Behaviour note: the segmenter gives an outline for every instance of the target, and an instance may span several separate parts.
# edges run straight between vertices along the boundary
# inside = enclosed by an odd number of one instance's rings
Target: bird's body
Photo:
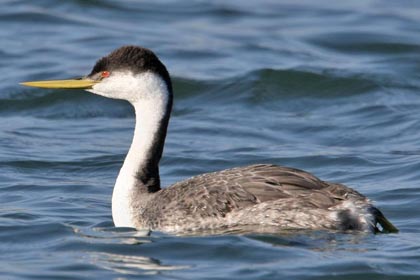
[[[169,232],[182,232],[202,230],[215,230],[228,227],[239,228],[243,226],[268,227],[277,227],[283,229],[318,229],[341,230],[375,230],[376,219],[370,212],[373,207],[367,198],[355,191],[343,185],[325,182],[304,171],[275,165],[258,164],[199,175],[173,185],[150,194],[144,206],[133,206],[135,227],[157,229]],[[133,195],[133,202],[141,200]]]
[[[172,86],[169,74],[163,64],[150,50],[134,46],[126,46],[118,49],[98,61],[89,75],[81,80],[63,81],[29,82],[24,84],[31,86],[55,88],[84,88],[96,94],[111,98],[127,100],[133,105],[136,113],[136,124],[133,141],[115,184],[112,201],[112,212],[115,225],[177,233],[246,227],[259,232],[266,227],[282,229],[312,229],[373,231],[396,232],[397,230],[367,198],[356,191],[343,185],[322,181],[306,171],[273,165],[263,164],[252,165],[199,175],[162,189],[160,184],[159,169],[159,162],[162,155],[167,128],[172,107]]]

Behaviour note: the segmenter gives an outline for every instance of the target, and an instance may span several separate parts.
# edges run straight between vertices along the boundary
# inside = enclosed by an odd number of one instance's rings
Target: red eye
[[[104,78],[106,78],[110,76],[110,72],[108,71],[104,71],[101,73],[101,77]]]

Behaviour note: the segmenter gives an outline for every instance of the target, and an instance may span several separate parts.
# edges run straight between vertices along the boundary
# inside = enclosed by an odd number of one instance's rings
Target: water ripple
[[[6,279],[203,279],[417,279],[420,271],[418,236],[420,226],[416,208],[420,198],[419,97],[419,3],[412,1],[354,1],[335,3],[327,0],[313,1],[210,1],[119,1],[99,0],[41,1],[7,0],[1,3],[0,92],[0,224],[2,277]],[[272,234],[259,234],[254,230],[235,229],[199,236],[170,236],[156,231],[150,234],[113,226],[111,214],[112,187],[130,143],[134,124],[132,108],[124,102],[109,100],[80,91],[61,91],[24,88],[17,83],[30,80],[78,77],[89,73],[97,58],[124,44],[137,44],[152,48],[164,61],[173,77],[175,93],[175,104],[160,170],[164,186],[200,173],[259,162],[273,163],[305,169],[326,180],[342,182],[369,196],[401,231],[396,235],[375,235],[322,232],[280,232],[274,229]]]

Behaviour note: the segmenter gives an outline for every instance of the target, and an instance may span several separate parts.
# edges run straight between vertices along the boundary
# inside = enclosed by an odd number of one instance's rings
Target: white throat
[[[93,88],[92,92],[109,97],[124,99],[128,100],[134,107],[136,116],[136,121],[133,140],[123,165],[120,171],[115,184],[112,199],[112,215],[115,226],[120,227],[135,227],[138,222],[134,219],[140,214],[136,211],[140,211],[141,204],[147,202],[147,194],[143,197],[138,197],[139,192],[135,191],[138,186],[138,171],[148,163],[150,154],[153,149],[159,134],[160,125],[165,116],[170,96],[166,83],[157,75],[151,72],[146,72],[140,74],[134,75],[126,73],[108,81],[103,81]],[[124,81],[125,87],[121,89],[121,81]],[[109,88],[121,91],[119,92],[109,90]],[[119,83],[119,87],[115,85]]]

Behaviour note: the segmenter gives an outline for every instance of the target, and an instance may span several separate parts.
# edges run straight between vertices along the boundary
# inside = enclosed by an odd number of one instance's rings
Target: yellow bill
[[[94,85],[100,81],[98,81],[87,79],[70,79],[68,80],[61,80],[39,81],[33,81],[20,83],[21,85],[33,87],[44,88],[65,89],[86,89],[90,88]]]

